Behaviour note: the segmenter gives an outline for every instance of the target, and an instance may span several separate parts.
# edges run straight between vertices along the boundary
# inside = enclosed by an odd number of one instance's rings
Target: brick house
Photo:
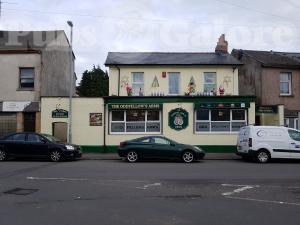
[[[244,65],[240,67],[239,74],[239,89],[241,95],[253,95],[257,96],[256,103],[257,103],[256,116],[256,124],[267,125],[284,125],[293,128],[299,128],[298,122],[299,124],[300,100],[300,53],[291,53],[268,51],[241,50],[233,49],[232,51],[232,55],[242,62]],[[278,113],[278,105],[284,105],[284,118],[280,119],[275,115]]]

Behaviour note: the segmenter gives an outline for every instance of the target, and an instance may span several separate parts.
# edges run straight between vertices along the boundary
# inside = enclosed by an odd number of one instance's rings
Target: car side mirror
[[[174,143],[170,143],[170,145],[174,147],[176,145]]]
[[[48,142],[44,139],[39,140],[42,142],[40,143],[46,144]]]

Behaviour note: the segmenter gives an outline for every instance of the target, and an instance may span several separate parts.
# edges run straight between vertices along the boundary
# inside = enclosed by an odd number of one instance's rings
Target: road
[[[237,160],[205,160],[190,164],[185,164],[177,162],[141,162],[134,164],[127,163],[121,160],[81,160],[79,161],[55,163],[44,161],[10,161],[0,163],[0,225],[118,225],[180,225],[220,225],[224,224],[237,225],[266,225],[279,225],[300,224],[300,161],[275,162],[264,165]]]

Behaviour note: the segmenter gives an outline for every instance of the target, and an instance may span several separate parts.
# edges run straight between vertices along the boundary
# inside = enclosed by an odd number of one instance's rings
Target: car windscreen
[[[45,134],[43,134],[44,137],[51,142],[57,143],[61,143],[63,142],[59,139],[53,136]]]

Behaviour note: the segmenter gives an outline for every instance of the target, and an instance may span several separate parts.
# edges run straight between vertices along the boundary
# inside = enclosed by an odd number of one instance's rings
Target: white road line
[[[89,179],[74,178],[49,178],[33,177],[26,177],[26,179],[31,180],[51,180],[66,181],[86,181]]]
[[[229,184],[222,184],[222,186],[235,187],[239,187],[231,192],[226,192],[221,194],[224,196],[230,196],[234,194],[242,192],[247,190],[252,189],[256,187],[260,187],[257,185],[245,185]]]
[[[137,189],[141,189],[145,190],[150,187],[159,186],[161,186],[161,183],[152,183],[154,184],[149,184],[145,185],[142,187],[136,187]]]
[[[233,199],[241,200],[252,201],[260,202],[271,203],[285,205],[291,205],[300,206],[300,203],[296,203],[286,202],[279,201],[265,200],[258,199],[248,198],[237,197],[231,196],[225,196],[226,198]]]
[[[125,182],[140,183],[146,183],[150,181],[146,181],[132,180],[104,180],[102,181],[113,182]]]

